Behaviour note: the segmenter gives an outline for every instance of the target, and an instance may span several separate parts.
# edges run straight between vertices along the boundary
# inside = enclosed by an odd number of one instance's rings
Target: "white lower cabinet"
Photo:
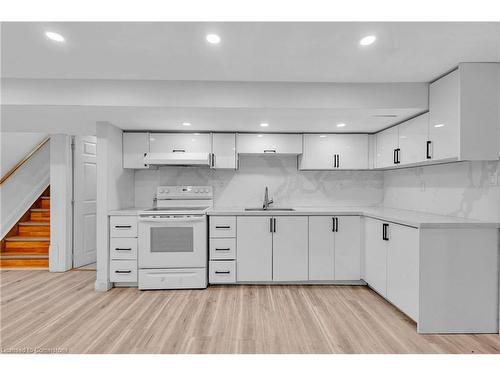
[[[388,243],[387,264],[387,298],[402,311],[414,320],[418,321],[419,283],[419,231],[414,228],[398,225],[390,224],[390,235]]]
[[[137,242],[137,217],[133,215],[109,215],[109,222],[110,226],[109,235],[109,257],[110,261],[109,266],[109,281],[116,283],[115,286],[118,286],[120,282],[128,285],[132,283],[137,283],[138,277],[137,252],[138,243]]]
[[[365,281],[375,290],[383,296],[386,297],[387,279],[387,244],[383,237],[383,225],[387,224],[375,219],[365,218]]]
[[[209,281],[211,284],[224,283],[222,284],[232,283],[236,283],[236,268],[235,261],[231,260],[227,261],[227,260],[224,261],[218,260],[216,261],[210,261],[209,266]]]
[[[273,281],[304,281],[308,280],[308,217],[304,216],[281,216],[273,218],[273,252]]]
[[[314,281],[343,280],[361,280],[360,269],[361,261],[360,257],[361,247],[361,237],[360,216],[339,216],[335,217],[325,216],[311,216],[309,219],[309,280]]]
[[[236,263],[237,281],[242,282],[261,282],[272,281],[272,259],[272,245],[271,218],[263,216],[237,216],[237,259]]]

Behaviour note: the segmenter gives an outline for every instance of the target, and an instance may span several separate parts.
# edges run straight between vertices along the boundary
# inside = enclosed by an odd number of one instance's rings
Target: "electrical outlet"
[[[496,171],[492,172],[489,172],[489,182],[490,186],[498,186],[498,172]]]

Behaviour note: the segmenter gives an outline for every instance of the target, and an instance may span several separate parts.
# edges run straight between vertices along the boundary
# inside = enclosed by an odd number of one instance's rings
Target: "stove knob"
[[[195,193],[199,193],[199,189],[195,189]]]
[[[165,193],[169,193],[169,189],[166,189],[162,191]]]

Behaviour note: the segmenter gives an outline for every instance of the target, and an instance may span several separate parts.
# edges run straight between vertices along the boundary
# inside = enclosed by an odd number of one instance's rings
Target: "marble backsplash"
[[[489,220],[500,221],[500,193],[498,182],[500,171],[500,162],[494,161],[492,162],[464,162],[387,171],[384,172],[384,205],[389,207],[416,210],[439,214],[482,220]],[[490,174],[497,172],[496,184],[490,181]]]
[[[238,170],[212,170],[207,168],[189,167],[162,167],[156,170],[135,170],[135,206],[140,207],[150,207],[158,185],[211,185],[214,189],[214,201],[216,207],[259,207],[262,203],[265,185],[269,187],[270,195],[274,200],[276,206],[288,207],[313,206],[322,206],[373,205],[380,204],[383,199],[383,172],[377,171],[297,171],[297,158],[293,156],[240,156],[240,165]]]

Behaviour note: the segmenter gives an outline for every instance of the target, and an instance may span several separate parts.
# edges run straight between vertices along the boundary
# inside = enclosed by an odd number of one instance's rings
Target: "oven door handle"
[[[164,222],[166,223],[171,222],[194,222],[203,221],[205,218],[205,216],[201,216],[199,217],[178,218],[155,218],[141,217],[140,216],[139,221],[144,222],[155,222],[159,223]]]

